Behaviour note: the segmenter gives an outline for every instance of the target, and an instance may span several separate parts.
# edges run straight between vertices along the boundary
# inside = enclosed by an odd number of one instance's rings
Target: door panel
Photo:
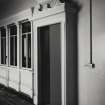
[[[60,29],[60,24],[58,23],[59,24],[48,25],[50,26],[39,27],[38,30],[38,102],[39,104],[48,105],[61,105],[61,49],[60,45],[61,46]]]
[[[48,27],[44,27],[42,28],[38,28],[38,43],[39,41],[38,46],[38,103],[41,105],[41,104],[45,105],[46,104],[50,104],[50,64],[49,49],[49,34]]]

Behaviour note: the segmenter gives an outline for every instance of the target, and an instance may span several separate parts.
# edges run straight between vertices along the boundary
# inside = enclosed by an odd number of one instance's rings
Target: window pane
[[[14,56],[15,60],[15,64],[13,65],[17,66],[17,37],[15,37],[15,58]]]
[[[31,35],[29,33],[28,38],[28,68],[32,67],[31,66]]]
[[[27,54],[26,47],[26,35],[23,35],[22,38],[22,67],[26,67],[26,52]]]
[[[3,26],[1,29],[1,64],[6,64],[6,30]]]
[[[15,36],[16,37],[11,37],[10,40],[10,65],[12,65],[16,66],[17,64],[17,37]]]
[[[17,29],[16,25],[12,25],[11,27],[10,25],[10,35],[16,35],[17,33]]]
[[[3,26],[1,29],[1,37],[6,37],[6,30]]]
[[[22,33],[32,32],[31,31],[31,23],[30,22],[26,22],[22,24]]]
[[[6,38],[1,38],[1,64],[6,64]]]
[[[14,52],[14,38],[12,36],[10,39],[10,65],[14,65],[13,61],[14,63],[14,56],[13,58]]]

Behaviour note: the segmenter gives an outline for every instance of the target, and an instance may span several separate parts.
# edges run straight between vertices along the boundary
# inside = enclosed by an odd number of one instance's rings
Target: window
[[[9,48],[10,54],[10,59],[9,62],[10,60],[10,65],[15,66],[17,66],[17,26],[15,25],[10,25],[9,28],[9,40],[10,44]]]
[[[22,24],[22,67],[29,68],[31,68],[31,23],[29,22],[25,22],[23,23]]]
[[[3,26],[0,30],[1,32],[1,64],[6,64],[6,30]]]

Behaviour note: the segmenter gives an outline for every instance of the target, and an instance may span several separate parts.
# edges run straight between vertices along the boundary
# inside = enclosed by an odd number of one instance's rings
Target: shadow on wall
[[[66,82],[67,86],[67,105],[78,105],[78,16],[80,9],[81,11],[81,7],[78,3],[78,2],[71,1],[67,0],[66,3],[66,7],[65,5],[66,11],[66,24],[67,22],[66,27],[66,45],[67,53],[66,51],[67,61],[66,59],[67,64],[66,65],[67,69],[67,73],[66,77],[67,83]]]

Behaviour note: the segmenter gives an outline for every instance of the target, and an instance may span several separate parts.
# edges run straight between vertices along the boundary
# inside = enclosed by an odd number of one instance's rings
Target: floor
[[[27,98],[25,98],[26,96],[23,95],[19,93],[19,94],[14,91],[11,89],[9,89],[1,85],[0,86],[0,105],[35,105],[33,104],[32,104],[32,100],[27,97]]]

